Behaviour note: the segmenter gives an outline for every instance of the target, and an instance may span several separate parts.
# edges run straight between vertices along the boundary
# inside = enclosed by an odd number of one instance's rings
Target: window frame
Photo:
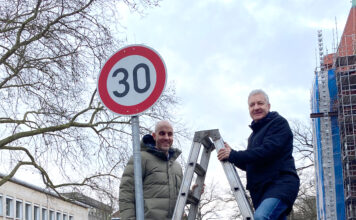
[[[34,204],[33,207],[33,220],[40,220],[41,218],[41,212],[40,205],[36,204]]]
[[[14,198],[10,196],[6,196],[5,203],[5,214],[6,218],[14,218]],[[8,211],[8,201],[7,203],[8,199],[10,201],[9,206],[10,206],[9,209],[9,214]]]
[[[47,208],[48,207],[42,207],[41,210],[41,220],[48,220],[49,218],[49,212]],[[44,215],[45,213],[45,217]]]
[[[33,206],[31,202],[25,202],[25,211],[24,209],[25,213],[24,218],[26,220],[32,220],[33,218],[33,208],[32,208]],[[29,210],[26,208],[30,207]]]
[[[4,195],[2,194],[0,194],[0,216],[2,216],[3,218],[4,214],[4,205],[3,201]]]
[[[48,215],[49,218],[47,219],[51,220],[55,220],[56,217],[55,212],[54,210],[50,209],[49,210],[49,217]]]
[[[15,219],[20,219],[22,220],[24,216],[24,211],[23,204],[24,204],[23,200],[19,199],[16,199],[15,206]],[[20,209],[17,208],[19,207],[18,203],[20,203]],[[18,210],[20,210],[19,217],[18,214]]]
[[[62,220],[62,219],[61,216],[62,218],[62,213],[60,211],[56,211],[56,219],[54,220]]]

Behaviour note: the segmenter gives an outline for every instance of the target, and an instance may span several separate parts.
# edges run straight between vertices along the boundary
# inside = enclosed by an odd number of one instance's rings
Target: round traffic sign
[[[143,45],[131,45],[121,49],[109,58],[101,70],[98,80],[98,88],[99,96],[103,104],[110,110],[115,113],[122,115],[136,115],[145,111],[151,107],[160,97],[165,87],[167,77],[166,72],[166,68],[163,60],[158,53],[151,48]]]

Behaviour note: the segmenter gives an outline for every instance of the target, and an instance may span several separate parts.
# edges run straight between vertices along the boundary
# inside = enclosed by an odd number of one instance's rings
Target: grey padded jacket
[[[180,165],[176,160],[181,153],[180,149],[170,148],[168,157],[161,151],[155,148],[155,141],[151,135],[145,135],[141,141],[142,180],[143,184],[144,209],[144,215],[145,219],[160,220],[171,219],[174,211],[175,205],[181,184],[183,175],[182,169]],[[131,157],[125,168],[121,181],[119,196],[119,200],[120,218],[124,220],[129,219],[136,219],[135,214],[134,172],[133,158]]]

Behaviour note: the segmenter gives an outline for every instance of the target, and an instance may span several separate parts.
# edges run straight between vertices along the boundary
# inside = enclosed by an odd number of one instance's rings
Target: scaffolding
[[[318,219],[327,219],[356,220],[356,0],[353,0],[351,9],[341,38],[337,47],[333,53],[324,55],[324,53],[321,30],[318,32],[319,46],[320,69],[315,73],[317,73],[315,82],[313,86],[312,103],[312,115],[314,128],[315,166],[316,168]],[[335,211],[337,216],[332,216]]]
[[[336,131],[333,128],[333,121],[335,121],[337,116],[334,103],[337,98],[329,93],[336,93],[336,82],[334,85],[330,85],[329,80],[329,71],[332,67],[334,56],[330,55],[324,55],[322,32],[318,31],[319,50],[320,62],[320,70],[316,70],[315,90],[315,94],[312,99],[313,105],[311,117],[315,120],[313,120],[318,141],[315,142],[314,146],[316,154],[315,153],[317,184],[317,190],[318,198],[317,202],[318,210],[318,219],[342,219],[337,217],[337,194],[335,186],[336,179],[335,172],[336,174],[334,159],[334,148],[333,135]]]
[[[348,220],[356,220],[356,37],[355,33],[350,35],[343,35],[341,42],[336,55],[336,60],[334,66],[337,80],[338,108],[338,119],[340,131],[340,142],[342,158],[344,193],[345,198],[346,218]]]

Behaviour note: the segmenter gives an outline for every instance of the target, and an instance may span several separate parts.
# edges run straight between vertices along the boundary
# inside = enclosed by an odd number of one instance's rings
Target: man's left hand
[[[198,188],[198,184],[194,184],[192,187],[191,191],[194,191],[197,186]],[[204,183],[201,191],[201,194],[203,194],[205,189],[205,185]]]

